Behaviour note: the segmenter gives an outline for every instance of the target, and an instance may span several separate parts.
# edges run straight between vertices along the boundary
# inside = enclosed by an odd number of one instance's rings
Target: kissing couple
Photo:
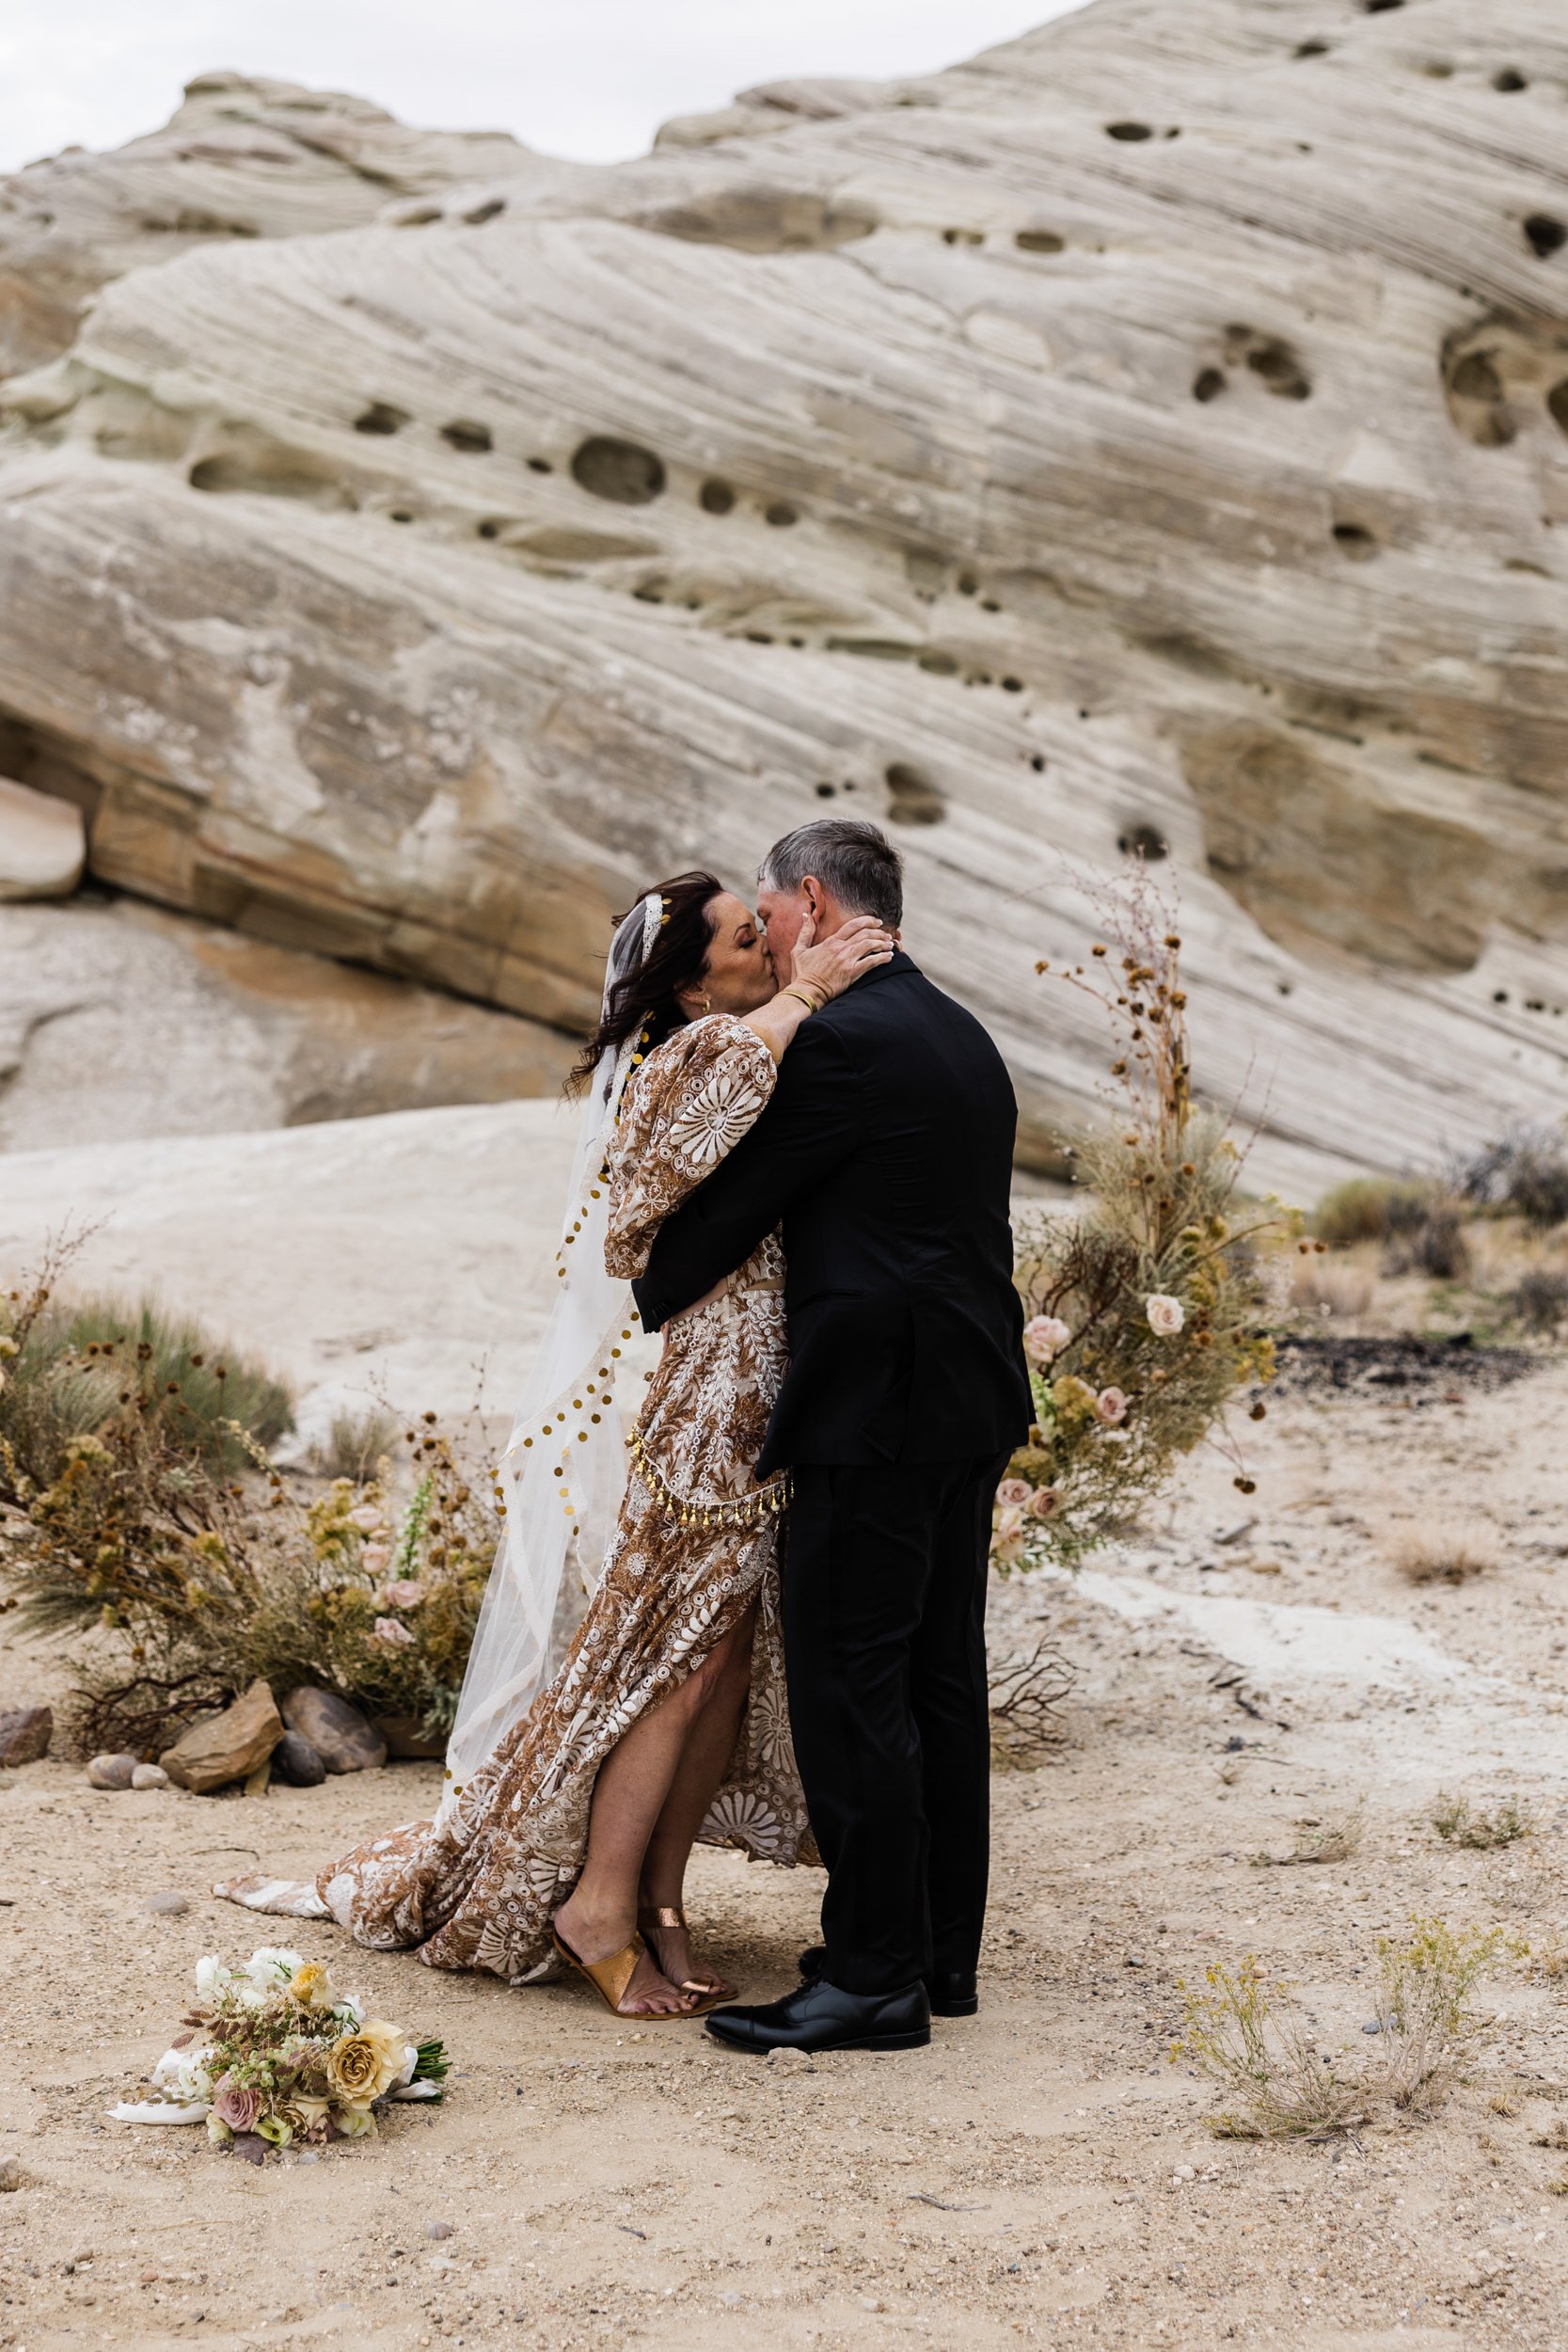
[[[337,1919],[365,1945],[522,1982],[575,1969],[622,2020],[706,2019],[707,2033],[737,2050],[903,2049],[928,2043],[931,2017],[973,2014],[988,1881],[990,1738],[984,1614],[993,1492],[1032,1416],[1007,1212],[1017,1103],[1000,1055],[978,1021],[935,987],[901,947],[902,861],[875,825],[828,818],[786,834],[763,861],[756,914],[708,872],[688,872],[651,888],[614,930],[598,1026],[578,1065],[584,1110],[548,1327],[498,1480],[507,1519],[467,1669],[438,1814],[369,1840],[305,1883],[249,1877],[214,1890],[255,1910]],[[697,1839],[776,1863],[825,1866],[820,1944],[801,1955],[801,1982],[780,2000],[754,2007],[693,1946],[683,1905],[685,1871]],[[638,1322],[663,1348],[627,1441],[611,1401]]]

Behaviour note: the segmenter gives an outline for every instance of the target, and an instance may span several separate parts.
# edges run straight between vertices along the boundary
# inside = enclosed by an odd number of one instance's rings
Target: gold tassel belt
[[[777,1473],[749,1496],[713,1503],[689,1502],[676,1495],[651,1458],[640,1429],[634,1429],[627,1442],[638,1473],[657,1502],[680,1525],[687,1528],[759,1527],[768,1518],[777,1518],[787,1509],[791,1495],[791,1477],[787,1470]]]

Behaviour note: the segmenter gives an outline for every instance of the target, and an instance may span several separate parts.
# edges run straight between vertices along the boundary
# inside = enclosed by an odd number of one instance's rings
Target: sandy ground
[[[1541,1947],[1563,1925],[1568,1731],[1563,1701],[1567,1365],[1556,1361],[1491,1391],[1456,1369],[1421,1383],[1282,1395],[1251,1449],[1259,1491],[1243,1504],[1214,1458],[1200,1461],[1148,1541],[1067,1584],[1035,1580],[998,1591],[992,1629],[999,1657],[1053,1631],[1081,1669],[1059,1761],[997,1776],[994,1891],[978,2019],[940,2026],[928,2052],[764,2063],[721,2053],[693,2026],[627,2029],[567,1984],[515,1991],[355,1950],[334,1929],[302,1926],[287,1936],[393,2017],[444,2035],[457,2061],[443,2111],[397,2113],[379,2142],[249,2167],[208,2151],[199,2134],[115,2125],[105,2114],[162,2048],[199,1952],[246,1953],[269,1930],[204,1893],[214,1875],[255,1862],[295,1872],[431,1800],[434,1769],[411,1765],[256,1800],[96,1794],[62,1761],[27,1768],[0,1791],[0,2153],[24,2177],[0,2201],[0,2344],[15,2352],[89,2344],[670,2347],[1176,2345],[1548,2347],[1568,2343],[1568,2154],[1535,2143],[1568,2116],[1568,2043],[1558,1980],[1520,1965],[1487,1991],[1497,2023],[1439,2115],[1316,2144],[1258,2145],[1212,2137],[1210,2089],[1167,2057],[1184,1979],[1249,1951],[1294,1980],[1325,2048],[1366,2062],[1376,1938],[1418,1912],[1510,1927]],[[703,1855],[691,1901],[716,1953],[755,1995],[783,1990],[813,1925],[817,1882]],[[1484,1519],[1502,1549],[1497,1572],[1462,1589],[1410,1587],[1384,1549],[1400,1518]],[[1535,1800],[1538,1827],[1518,1844],[1476,1853],[1443,1845],[1425,1818],[1438,1788]],[[1365,1797],[1368,1829],[1360,1854],[1338,1867],[1264,1867],[1252,1857],[1291,1852],[1296,1824]],[[60,1679],[14,1632],[0,1652],[0,1702],[23,1699]],[[150,1897],[186,1894],[183,1916],[150,1915]]]

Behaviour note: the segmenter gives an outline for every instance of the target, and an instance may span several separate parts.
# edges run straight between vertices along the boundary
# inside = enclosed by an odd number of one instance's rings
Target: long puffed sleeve
[[[607,1272],[620,1279],[641,1275],[660,1223],[716,1169],[752,1128],[773,1094],[777,1072],[771,1055],[755,1031],[735,1016],[710,1015],[681,1028],[638,1069],[627,1086],[609,1157],[610,1210],[606,1247]]]

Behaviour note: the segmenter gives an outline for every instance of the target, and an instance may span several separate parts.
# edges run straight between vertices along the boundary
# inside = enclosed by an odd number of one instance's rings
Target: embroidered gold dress
[[[720,1297],[669,1327],[629,1453],[630,1474],[601,1578],[557,1677],[467,1785],[444,1822],[412,1821],[367,1842],[321,1871],[312,1886],[258,1877],[227,1883],[214,1890],[253,1909],[335,1918],[373,1948],[412,1947],[429,1966],[490,1970],[515,1983],[550,1971],[549,1919],[572,1889],[584,1859],[591,1796],[600,1763],[643,1711],[673,1692],[756,1599],[751,1693],[730,1766],[699,1835],[780,1865],[816,1860],[790,1740],[779,1617],[778,1520],[752,1474],[786,1362],[782,1250],[776,1233],[762,1243]],[[642,1273],[658,1225],[749,1131],[773,1090],[776,1065],[755,1032],[732,1016],[712,1015],[678,1030],[633,1074],[610,1157],[609,1272],[627,1280]]]

